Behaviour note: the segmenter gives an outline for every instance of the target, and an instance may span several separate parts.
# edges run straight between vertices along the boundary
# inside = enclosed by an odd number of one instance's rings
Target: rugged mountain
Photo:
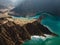
[[[0,44],[3,45],[21,45],[23,43],[25,42],[23,41],[30,40],[32,35],[37,35],[47,37],[43,34],[48,34],[54,36],[58,36],[58,35],[52,32],[46,27],[45,27],[41,24],[40,23],[40,22],[42,18],[41,17],[37,20],[29,23],[27,23],[22,26],[19,25],[21,24],[16,23],[12,17],[1,17],[0,20]]]
[[[30,40],[31,39],[29,35],[27,33],[20,25],[16,24],[12,21],[6,20],[8,19],[1,18],[0,21],[0,44],[2,45],[6,45],[4,44],[9,45],[19,45],[25,41],[26,40]],[[4,22],[5,22],[5,23],[4,24]]]

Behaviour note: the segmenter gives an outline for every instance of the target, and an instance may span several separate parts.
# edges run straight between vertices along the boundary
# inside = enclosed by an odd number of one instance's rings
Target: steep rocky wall
[[[18,22],[12,18],[2,18],[4,19],[0,19],[0,44],[3,45],[21,45],[23,43],[25,42],[23,41],[30,40],[32,35],[37,35],[47,37],[43,34],[48,34],[54,36],[58,36],[58,35],[50,31],[49,30],[48,28],[43,26],[43,25],[39,23],[40,22],[35,20],[27,23],[22,23],[24,24],[21,26],[21,23],[17,24],[19,23],[15,23]],[[22,22],[20,21],[20,19],[19,22]],[[23,21],[24,22],[24,19]]]
[[[31,38],[30,37],[24,29],[19,25],[14,23],[15,22],[9,21],[7,23],[3,24],[0,25],[0,41],[1,45],[6,45],[4,44],[9,45],[18,45],[22,44],[25,40],[30,40]]]

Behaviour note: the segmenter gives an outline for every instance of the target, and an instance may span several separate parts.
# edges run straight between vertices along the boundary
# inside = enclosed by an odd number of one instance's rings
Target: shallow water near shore
[[[30,41],[26,41],[23,45],[60,45],[60,37],[48,38],[45,40],[44,40],[40,38],[35,38],[33,37]]]

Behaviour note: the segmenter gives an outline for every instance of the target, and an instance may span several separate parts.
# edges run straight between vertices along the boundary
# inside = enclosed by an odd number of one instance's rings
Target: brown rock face
[[[31,39],[29,35],[27,33],[21,26],[14,23],[15,22],[8,21],[7,23],[0,25],[0,39],[1,43],[0,41],[1,45],[6,45],[4,44],[9,45],[18,45],[22,44],[25,40],[30,40]]]
[[[30,40],[32,35],[37,35],[47,37],[43,34],[50,34],[48,35],[58,36],[58,35],[52,32],[46,27],[41,24],[40,24],[38,20],[37,21],[33,21],[32,23],[23,24],[25,25],[21,26],[13,21],[10,21],[6,19],[0,19],[0,23],[1,21],[0,26],[0,45],[21,45],[24,41],[29,40]]]
[[[43,34],[46,34],[54,36],[58,36],[58,35],[50,31],[49,29],[38,22],[36,21],[34,21],[34,22],[26,24],[24,26],[29,33],[31,35],[35,35],[47,37]]]

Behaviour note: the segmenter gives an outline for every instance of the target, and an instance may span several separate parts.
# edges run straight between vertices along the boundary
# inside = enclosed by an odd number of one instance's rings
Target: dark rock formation
[[[7,23],[0,25],[0,41],[1,45],[6,45],[4,44],[9,45],[18,45],[22,44],[25,40],[30,40],[31,39],[29,35],[27,33],[21,26],[14,23],[15,22],[8,21]]]
[[[37,20],[31,23],[26,24],[24,25],[25,29],[29,32],[30,35],[37,35],[47,37],[43,34],[46,34],[54,36],[58,36],[58,35],[52,32],[46,27],[40,23],[41,21],[44,17],[45,16],[40,16]]]
[[[39,23],[40,22],[42,18],[40,18],[37,20],[31,23],[28,23],[22,26],[21,26],[17,24],[13,21],[10,21],[5,18],[5,19],[0,18],[1,21],[0,22],[3,22],[1,23],[0,24],[0,45],[21,45],[24,41],[29,40],[31,39],[31,35],[37,35],[47,37],[43,34],[48,34],[51,35],[56,36],[58,35],[52,32],[46,27]],[[3,23],[4,21],[5,23]],[[40,19],[40,20],[39,21],[39,19]],[[7,22],[5,22],[5,21],[6,21]]]
[[[47,37],[43,34],[53,35],[51,36],[58,36],[58,35],[52,32],[46,27],[36,21],[35,22],[26,24],[24,26],[29,33],[31,35],[35,35]]]

